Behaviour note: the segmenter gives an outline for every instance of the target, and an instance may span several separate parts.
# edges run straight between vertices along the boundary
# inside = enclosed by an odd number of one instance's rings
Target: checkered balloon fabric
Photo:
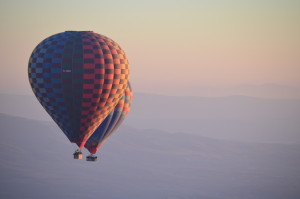
[[[124,94],[115,108],[106,118],[100,125],[88,140],[85,145],[85,149],[86,148],[93,154],[97,152],[97,151],[100,147],[106,140],[121,124],[130,110],[130,108],[132,100],[132,91],[129,83],[128,81],[128,86],[124,93]]]
[[[71,142],[76,143],[81,149],[87,140],[107,116],[111,112],[112,112],[122,97],[127,87],[127,83],[129,76],[129,66],[127,58],[124,52],[119,45],[108,37],[89,31],[67,31],[49,37],[42,41],[33,51],[29,61],[28,73],[30,83],[34,93],[41,104],[61,129]]]

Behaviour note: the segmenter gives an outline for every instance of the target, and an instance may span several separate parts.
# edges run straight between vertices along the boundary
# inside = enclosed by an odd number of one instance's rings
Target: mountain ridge
[[[156,129],[174,133],[178,131],[200,135],[207,137],[241,141],[266,142],[284,142],[288,143],[295,142],[300,142],[300,136],[299,132],[300,126],[300,100],[273,100],[244,97],[209,98],[171,97],[142,94],[137,93],[134,96],[131,110],[124,122],[130,126],[140,129]],[[33,95],[28,97],[22,96],[0,95],[0,113],[6,113],[10,115],[21,116],[28,118],[47,121],[52,120]]]

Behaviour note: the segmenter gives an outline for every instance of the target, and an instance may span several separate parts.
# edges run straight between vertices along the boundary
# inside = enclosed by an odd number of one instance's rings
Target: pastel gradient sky
[[[29,56],[36,45],[43,39],[56,33],[68,30],[91,30],[108,36],[119,43],[127,54],[131,65],[131,79],[134,90],[140,92],[148,92],[169,95],[187,95],[210,96],[242,94],[233,89],[255,86],[275,85],[300,88],[300,1],[296,0],[227,0],[153,0],[149,1],[137,0],[64,0],[53,0],[49,1],[37,0],[0,0],[0,24],[1,28],[0,47],[1,61],[0,93],[18,93],[27,94],[31,93],[27,77],[27,65]]]

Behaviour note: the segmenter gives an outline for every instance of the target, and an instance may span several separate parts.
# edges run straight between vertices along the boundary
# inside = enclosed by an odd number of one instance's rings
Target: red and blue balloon
[[[66,31],[49,37],[38,44],[31,54],[28,67],[28,73],[30,84],[35,95],[41,104],[71,142],[76,143],[81,150],[85,146],[91,153],[95,153],[112,132],[121,124],[129,110],[132,98],[132,92],[129,83],[129,63],[124,51],[116,42],[105,36],[89,31]]]

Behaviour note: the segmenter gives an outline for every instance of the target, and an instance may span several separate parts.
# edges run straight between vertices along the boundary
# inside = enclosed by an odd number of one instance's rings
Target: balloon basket
[[[79,152],[77,151],[73,153],[73,158],[76,159],[82,159],[83,157],[82,152]]]
[[[98,157],[97,159],[97,156],[93,155],[90,155],[86,157],[86,161],[97,161]]]

